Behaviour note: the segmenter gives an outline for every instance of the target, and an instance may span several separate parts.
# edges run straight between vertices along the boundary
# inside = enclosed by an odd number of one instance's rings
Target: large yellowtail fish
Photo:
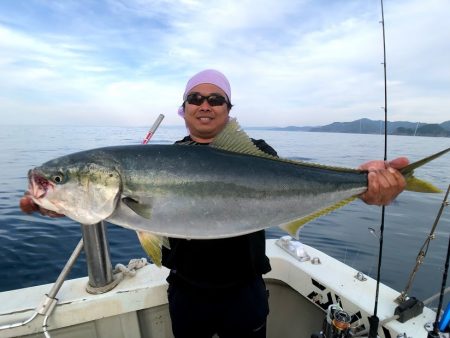
[[[209,146],[165,145],[137,145],[108,147],[79,152],[52,160],[29,171],[29,197],[39,206],[67,216],[83,224],[94,224],[104,220],[108,222],[138,231],[141,242],[155,263],[160,264],[160,247],[168,242],[162,239],[168,237],[199,239],[210,239],[237,236],[278,225],[296,238],[301,226],[311,220],[344,205],[357,197],[367,189],[367,171],[326,166],[273,157],[259,150],[233,118]],[[414,169],[448,152],[449,148],[443,151],[412,164],[401,170],[407,181],[407,189],[424,192],[438,192],[437,188],[412,176]]]

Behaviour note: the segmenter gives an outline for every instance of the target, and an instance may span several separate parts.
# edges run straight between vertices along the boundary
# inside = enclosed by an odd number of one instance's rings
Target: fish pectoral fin
[[[156,235],[152,233],[147,232],[137,231],[137,235],[141,245],[144,250],[151,259],[156,266],[161,267],[162,265],[162,246],[170,249],[169,241],[167,237]]]
[[[151,204],[143,203],[142,203],[135,199],[130,197],[122,197],[122,202],[135,212],[137,214],[142,217],[147,219],[151,219],[151,212],[152,208]]]
[[[294,238],[299,239],[299,231],[302,226],[307,223],[319,217],[327,214],[335,210],[344,206],[357,198],[358,197],[354,196],[349,198],[342,200],[330,206],[321,209],[299,219],[294,220],[283,224],[278,226],[283,230],[289,234]]]

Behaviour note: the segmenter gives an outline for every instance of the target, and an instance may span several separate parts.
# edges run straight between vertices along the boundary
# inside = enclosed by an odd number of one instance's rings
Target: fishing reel
[[[326,319],[325,317],[322,330],[320,333],[311,335],[311,338],[346,338],[353,337],[353,333],[351,331],[351,316],[338,305],[337,304],[333,304],[328,307],[327,312]]]

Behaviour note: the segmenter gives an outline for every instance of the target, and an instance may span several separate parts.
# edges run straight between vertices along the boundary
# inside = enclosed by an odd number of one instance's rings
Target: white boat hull
[[[356,270],[311,247],[303,246],[309,255],[320,259],[321,264],[315,265],[309,261],[301,262],[278,246],[275,240],[267,240],[267,254],[271,261],[272,271],[264,276],[270,293],[270,311],[267,330],[267,337],[302,337],[309,338],[312,333],[320,331],[328,304],[336,303],[353,316],[352,326],[361,330],[369,328],[368,318],[373,312],[376,282],[369,277],[364,282],[355,278]],[[52,337],[108,338],[137,337],[173,337],[167,303],[167,283],[165,279],[169,270],[152,265],[148,265],[137,272],[136,276],[125,279],[111,291],[98,295],[88,294],[85,289],[88,279],[82,278],[66,281],[57,295],[58,303],[48,320],[48,329]],[[45,295],[51,288],[51,284],[0,293],[0,326],[23,321],[30,317]],[[391,338],[406,334],[407,337],[426,337],[428,333],[423,326],[435,320],[435,312],[425,307],[422,314],[404,323],[393,320],[379,328],[378,335],[382,338]],[[394,300],[400,293],[382,284],[379,291],[378,317],[382,320],[392,316],[397,305]],[[1,330],[0,337],[42,337],[43,316],[39,316],[25,326]]]

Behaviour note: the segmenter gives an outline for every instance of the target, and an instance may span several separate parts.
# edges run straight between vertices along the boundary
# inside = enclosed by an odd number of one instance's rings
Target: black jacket
[[[207,240],[190,240],[174,238],[169,238],[171,249],[163,248],[162,264],[172,270],[168,279],[169,283],[176,281],[197,288],[217,289],[231,287],[271,271],[270,263],[265,253],[265,230],[249,234],[230,238]],[[255,145],[264,152],[277,156],[277,152],[263,140],[252,140]],[[182,140],[175,142],[196,145],[205,145],[193,141],[188,135]]]

